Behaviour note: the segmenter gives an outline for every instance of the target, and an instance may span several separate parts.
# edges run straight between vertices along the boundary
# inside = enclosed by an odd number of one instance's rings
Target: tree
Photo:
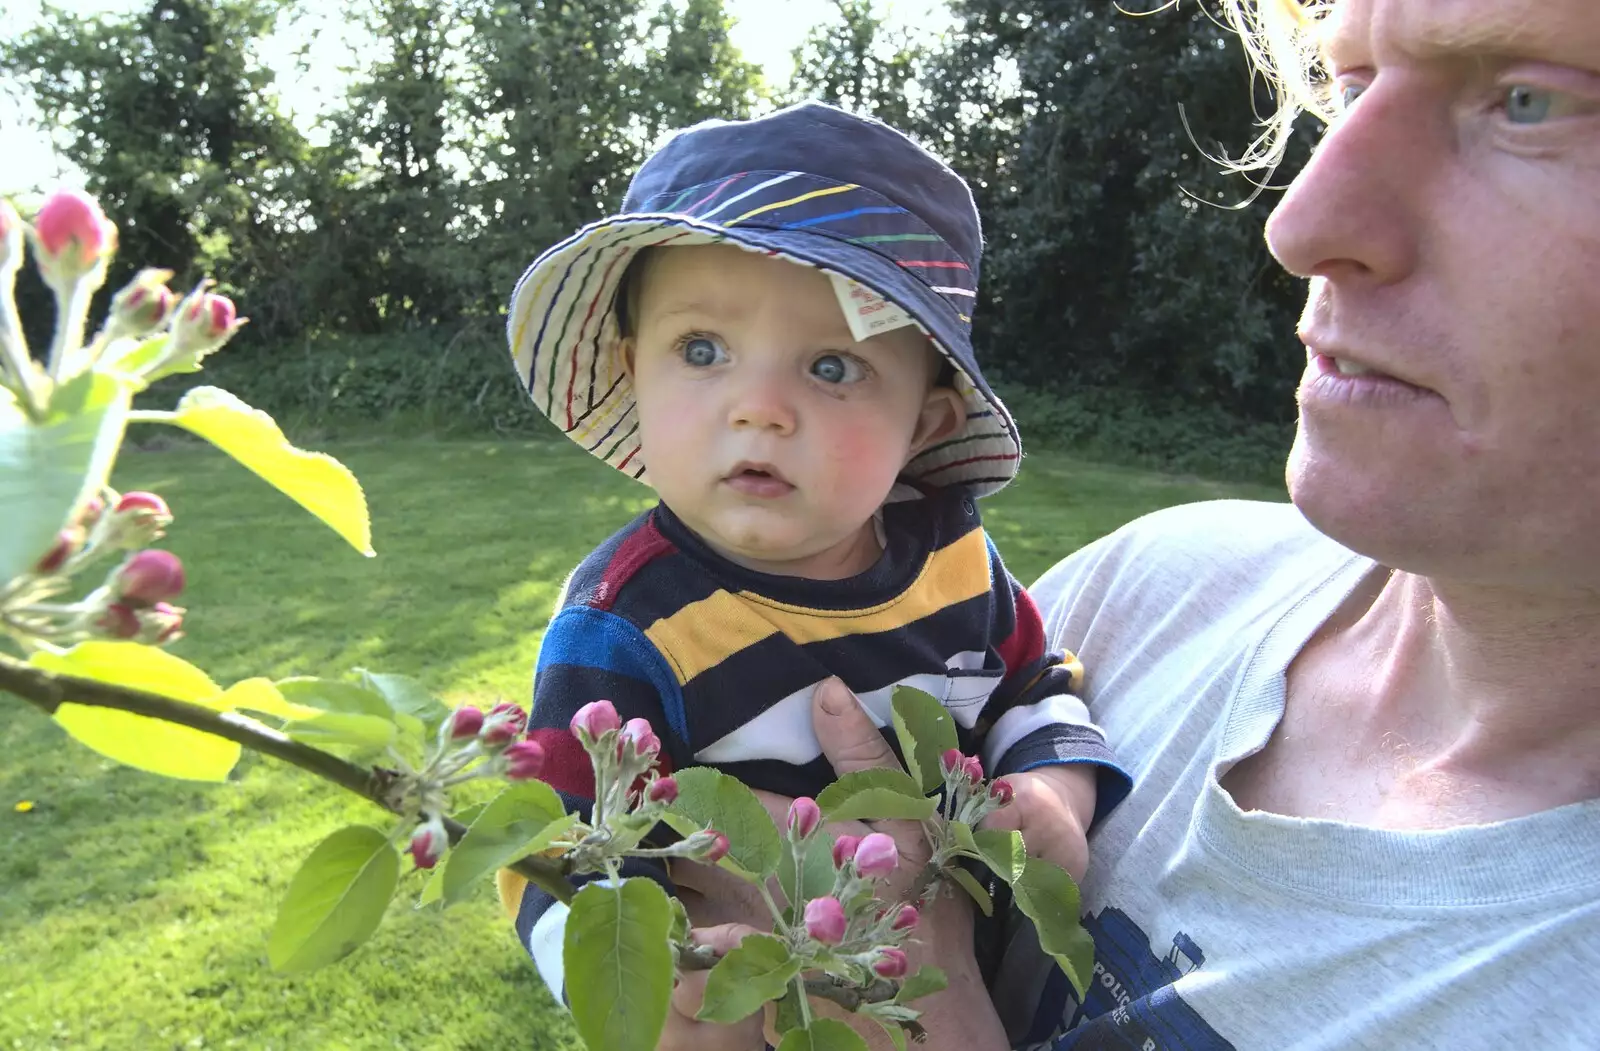
[[[873,0],[833,0],[838,20],[817,25],[793,53],[796,69],[788,92],[789,100],[817,99],[859,113],[874,116],[895,127],[905,129],[913,123],[914,89],[920,64],[927,58],[927,48],[905,31],[890,32]]]
[[[453,72],[459,53],[450,43],[460,17],[452,0],[371,0],[360,15],[378,48],[372,64],[357,73],[343,107],[327,118],[330,144],[318,150],[305,183],[316,246],[305,262],[315,315],[323,324],[346,332],[373,333],[407,325],[456,320],[470,297],[473,268],[461,247],[463,210],[460,199],[460,173],[452,168],[447,152],[461,135],[461,100]]]
[[[1118,9],[1035,0],[961,0],[952,6],[962,24],[931,62],[923,127],[936,133],[955,165],[977,183],[989,235],[976,333],[987,359],[1012,378],[1038,384],[1116,387],[1142,392],[1147,403],[1213,404],[1256,418],[1277,418],[1290,403],[1286,393],[1303,364],[1281,338],[1291,330],[1301,291],[1272,262],[1259,235],[1270,202],[1252,198],[1249,185],[1219,172],[1215,155],[1240,150],[1250,139],[1251,86],[1239,44],[1199,5],[1136,17]],[[1306,156],[1302,140],[1289,166]]]
[[[295,217],[286,213],[284,186],[304,156],[305,140],[277,108],[273,74],[259,62],[255,45],[272,31],[288,0],[151,0],[145,8],[126,15],[77,16],[47,4],[39,24],[0,46],[0,62],[31,96],[39,111],[60,121],[54,132],[63,155],[87,173],[87,188],[103,200],[122,228],[123,259],[166,265],[188,279],[213,269],[228,273],[232,283],[254,289],[250,309],[257,331],[290,332],[298,325],[297,303],[285,265]],[[108,284],[115,289],[128,274],[125,263]]]
[[[472,147],[471,207],[483,230],[474,244],[484,282],[484,309],[499,311],[519,274],[536,253],[619,204],[628,179],[660,133],[710,116],[743,117],[755,100],[759,77],[727,40],[728,21],[720,0],[690,0],[681,7],[668,2],[648,16],[640,0],[468,0],[471,31],[467,47],[469,123],[482,131]]]

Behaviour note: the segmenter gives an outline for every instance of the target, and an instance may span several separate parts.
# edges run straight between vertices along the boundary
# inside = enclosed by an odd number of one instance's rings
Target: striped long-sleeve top
[[[1099,765],[1097,818],[1122,799],[1130,784],[1076,692],[1083,670],[1071,654],[1045,651],[1042,619],[1026,591],[1007,573],[969,495],[948,489],[883,508],[884,554],[867,572],[844,580],[815,580],[758,573],[718,556],[663,504],[650,509],[608,540],[576,569],[544,637],[537,665],[530,733],[546,750],[545,777],[571,807],[587,808],[595,791],[589,759],[567,728],[578,708],[598,698],[611,699],[622,718],[647,717],[662,740],[662,773],[695,765],[712,765],[751,786],[790,796],[815,795],[834,778],[812,729],[812,695],[822,680],[838,675],[892,740],[891,699],[895,685],[917,686],[940,700],[952,715],[963,752],[981,755],[986,770],[1003,775],[1046,764],[1086,762]],[[521,887],[516,926],[520,937],[558,997],[564,908],[535,886]],[[663,870],[639,862],[624,873],[655,876],[671,889]]]

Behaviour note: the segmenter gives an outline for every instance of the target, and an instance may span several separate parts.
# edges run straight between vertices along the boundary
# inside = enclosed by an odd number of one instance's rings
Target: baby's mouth
[[[759,462],[740,462],[723,479],[724,483],[745,495],[766,498],[781,497],[796,488],[773,465]]]

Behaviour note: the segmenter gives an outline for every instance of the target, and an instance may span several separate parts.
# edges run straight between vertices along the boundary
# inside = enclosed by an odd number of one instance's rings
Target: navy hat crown
[[[886,199],[920,219],[968,266],[976,280],[982,249],[981,225],[973,196],[966,182],[935,155],[886,123],[813,101],[805,102],[747,121],[709,120],[677,132],[641,166],[629,186],[621,212],[646,213],[685,190],[739,174],[763,171],[793,171],[839,183],[853,183]]]

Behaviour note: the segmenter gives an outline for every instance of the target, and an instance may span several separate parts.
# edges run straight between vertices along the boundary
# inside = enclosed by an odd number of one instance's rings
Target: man
[[[1309,352],[1288,479],[1294,509],[1233,502],[1174,509],[1140,521],[1064,560],[1035,587],[1052,639],[1083,657],[1089,706],[1135,777],[1135,790],[1097,831],[1082,904],[1098,949],[1095,983],[1081,1006],[1056,981],[1043,991],[1040,1025],[1018,1045],[1071,1025],[1048,1048],[1590,1048],[1600,1041],[1600,1007],[1589,987],[1600,965],[1600,463],[1600,5],[1588,0],[1336,0],[1305,26],[1317,35],[1333,96],[1326,135],[1268,223],[1267,240],[1282,265],[1311,282],[1299,335]],[[928,934],[958,985],[930,1004],[931,1049],[1006,1047],[951,933],[966,919],[950,905]],[[1280,0],[1231,0],[1226,9],[1298,100],[1312,97]],[[819,733],[840,755],[867,742],[859,719],[818,714]]]

